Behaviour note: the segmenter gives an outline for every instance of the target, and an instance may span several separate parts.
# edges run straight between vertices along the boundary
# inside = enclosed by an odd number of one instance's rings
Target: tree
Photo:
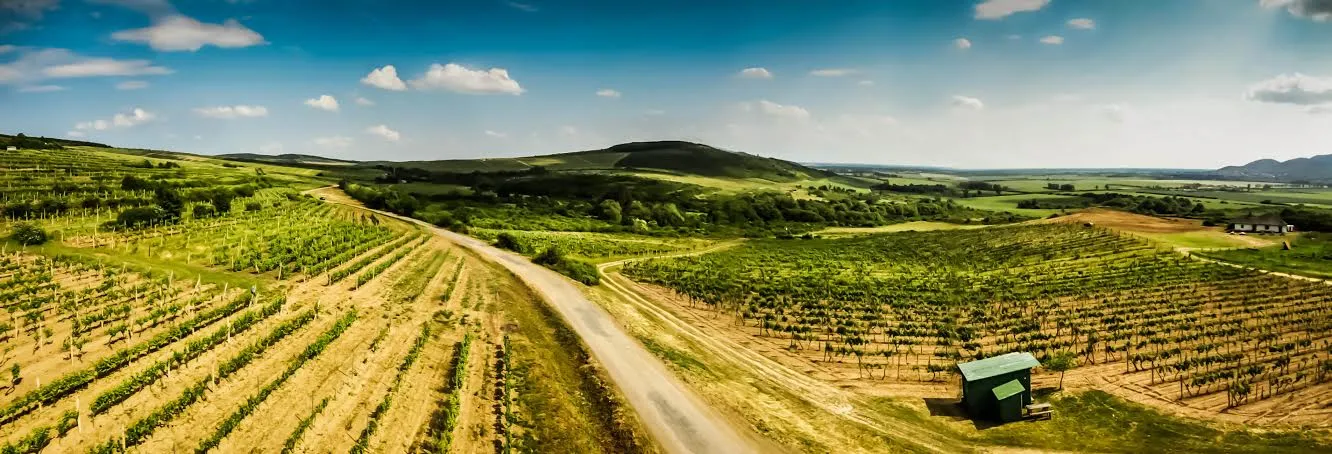
[[[209,200],[216,212],[223,214],[230,213],[232,209],[232,201],[236,195],[231,189],[223,187],[214,189],[209,193]]]
[[[599,217],[608,222],[614,224],[618,224],[622,222],[622,208],[620,203],[612,199],[605,199],[598,206]]]
[[[1043,365],[1045,369],[1054,372],[1060,372],[1059,390],[1063,389],[1063,385],[1064,374],[1069,370],[1077,366],[1075,355],[1071,352],[1067,351],[1061,351],[1048,358]]]
[[[13,363],[10,370],[11,376],[11,382],[12,386],[17,386],[21,381],[20,375],[21,371],[20,367],[17,363]]]
[[[49,238],[46,231],[34,225],[26,223],[15,224],[10,238],[24,246],[28,246],[44,244]]]
[[[184,203],[177,191],[170,189],[159,187],[155,192],[155,203],[162,211],[162,219],[168,221],[173,221],[181,218],[184,208]]]

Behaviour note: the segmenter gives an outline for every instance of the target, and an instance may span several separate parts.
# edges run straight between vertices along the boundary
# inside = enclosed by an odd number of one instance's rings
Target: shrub
[[[149,206],[145,207],[133,208],[121,212],[117,217],[113,224],[121,227],[136,228],[148,225],[152,223],[163,219],[165,215],[165,211],[158,207],[154,206]]]
[[[213,205],[207,204],[198,204],[193,207],[192,214],[194,219],[199,219],[213,217],[218,214]]]
[[[525,253],[527,250],[526,246],[516,237],[509,233],[505,232],[498,235],[494,244],[495,247],[521,253]]]
[[[49,238],[46,231],[34,225],[26,223],[15,224],[10,238],[22,245],[28,246],[44,244]]]
[[[262,204],[258,202],[252,202],[254,201],[245,203],[245,210],[252,212],[258,211],[262,209]]]
[[[547,267],[586,285],[599,285],[599,275],[595,266],[587,262],[567,257],[555,246],[550,246],[532,259],[533,263]]]

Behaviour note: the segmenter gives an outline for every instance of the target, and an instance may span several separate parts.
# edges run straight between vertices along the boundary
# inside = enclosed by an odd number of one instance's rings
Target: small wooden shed
[[[970,362],[957,364],[962,377],[962,404],[974,418],[1003,422],[1022,420],[1024,407],[1032,404],[1031,389],[1031,369],[1041,365],[1030,353],[1015,352]]]

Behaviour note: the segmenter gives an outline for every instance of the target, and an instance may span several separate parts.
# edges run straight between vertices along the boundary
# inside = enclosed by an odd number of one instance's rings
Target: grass
[[[1253,431],[1240,427],[1217,426],[1166,415],[1143,405],[1130,403],[1101,391],[1089,391],[1078,393],[1066,393],[1048,399],[1055,411],[1055,417],[1049,421],[1012,423],[980,431],[976,441],[983,444],[1044,449],[1064,449],[1075,448],[1081,451],[1100,452],[1162,453],[1189,452],[1263,453],[1270,452],[1295,453],[1327,452],[1327,441],[1305,431]]]
[[[999,211],[1004,211],[1016,214],[1033,217],[1047,217],[1053,214],[1060,213],[1064,210],[1044,209],[1025,209],[1017,208],[1018,203],[1025,200],[1040,199],[1055,199],[1067,197],[1065,196],[1050,194],[1018,194],[1014,195],[988,196],[964,198],[952,198],[954,202],[967,207],[984,210]]]
[[[1207,252],[1205,256],[1229,262],[1270,270],[1319,278],[1332,279],[1332,236],[1319,233],[1306,233],[1295,237],[1287,237],[1292,239],[1292,250],[1284,250],[1280,245],[1260,248]]]
[[[904,223],[875,227],[830,227],[813,233],[825,236],[838,235],[851,235],[916,231],[948,230],[977,228],[984,227],[980,225],[968,225],[929,221],[913,221]]]
[[[1213,249],[1243,247],[1249,244],[1223,232],[1211,230],[1202,230],[1200,231],[1169,233],[1138,233],[1142,236],[1175,248],[1206,249]]]

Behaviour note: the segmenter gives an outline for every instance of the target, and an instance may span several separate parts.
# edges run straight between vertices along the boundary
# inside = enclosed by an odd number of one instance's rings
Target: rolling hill
[[[789,161],[724,150],[701,144],[678,141],[658,141],[620,144],[603,149],[527,157],[459,160],[417,161],[398,162],[384,161],[367,162],[362,164],[418,168],[433,171],[466,172],[478,171],[482,172],[524,170],[538,166],[553,170],[614,170],[659,172],[710,177],[747,179],[752,178],[781,182],[808,180],[832,177],[832,173],[803,166]]]
[[[1257,160],[1242,166],[1230,166],[1219,169],[1216,173],[1225,177],[1277,181],[1283,182],[1304,181],[1312,181],[1325,182],[1332,181],[1332,155],[1320,155],[1307,158],[1296,158],[1284,162],[1271,159]]]
[[[360,164],[356,161],[342,160],[312,155],[298,154],[289,154],[269,155],[249,153],[237,153],[233,154],[227,154],[217,155],[216,158],[247,162],[255,162],[271,164],[306,164],[338,166],[353,165]]]

